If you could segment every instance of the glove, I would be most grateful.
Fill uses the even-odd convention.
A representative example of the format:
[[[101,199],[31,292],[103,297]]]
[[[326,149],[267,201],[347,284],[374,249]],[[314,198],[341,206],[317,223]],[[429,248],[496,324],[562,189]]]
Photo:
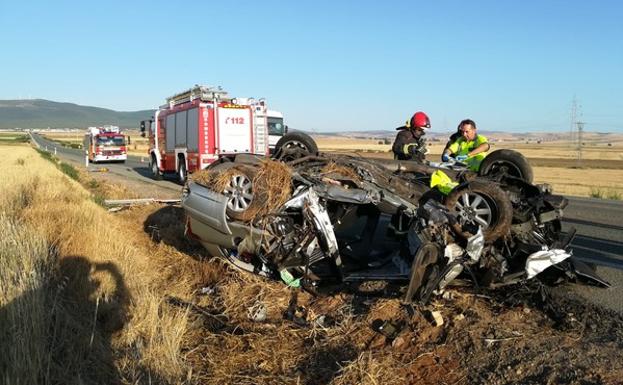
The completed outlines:
[[[465,161],[468,157],[468,155],[457,155],[455,159],[460,162],[461,162]]]
[[[420,152],[419,148],[417,144],[413,144],[409,146],[408,149],[409,154],[414,155],[419,153]]]
[[[447,153],[443,153],[441,158],[442,162],[448,162],[450,158],[448,154]]]

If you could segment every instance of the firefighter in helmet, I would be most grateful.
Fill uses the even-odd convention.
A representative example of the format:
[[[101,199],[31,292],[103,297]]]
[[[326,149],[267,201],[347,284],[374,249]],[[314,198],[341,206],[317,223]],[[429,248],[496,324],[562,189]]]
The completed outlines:
[[[398,127],[399,132],[396,136],[392,149],[394,155],[394,159],[401,160],[409,160],[424,161],[426,152],[425,130],[431,127],[429,118],[424,112],[418,111],[406,122],[404,126]]]

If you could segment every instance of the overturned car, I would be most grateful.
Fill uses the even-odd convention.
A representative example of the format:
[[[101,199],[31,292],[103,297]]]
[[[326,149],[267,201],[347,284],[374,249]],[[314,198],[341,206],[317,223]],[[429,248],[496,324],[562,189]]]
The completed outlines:
[[[407,161],[383,161],[343,155],[309,155],[284,161],[239,154],[233,159],[223,159],[195,175],[184,187],[182,205],[187,214],[186,236],[199,240],[211,255],[224,258],[240,269],[269,278],[282,280],[288,285],[313,289],[327,283],[356,282],[376,280],[404,282],[404,301],[424,303],[462,274],[482,286],[495,287],[515,283],[536,277],[579,279],[601,285],[608,285],[587,265],[573,257],[568,248],[575,232],[561,234],[561,218],[567,199],[552,193],[547,185],[534,185],[512,173],[497,172],[487,176]],[[440,175],[449,179],[451,184],[434,182]]]

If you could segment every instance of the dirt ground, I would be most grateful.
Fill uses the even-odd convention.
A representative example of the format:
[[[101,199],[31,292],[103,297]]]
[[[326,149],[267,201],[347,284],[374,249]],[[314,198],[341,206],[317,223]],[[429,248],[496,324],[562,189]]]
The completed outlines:
[[[205,266],[191,282],[202,282],[194,290],[194,298],[168,297],[168,306],[189,306],[193,323],[184,342],[184,353],[192,368],[192,378],[206,384],[356,384],[361,383],[408,384],[623,384],[623,316],[588,303],[570,293],[553,295],[536,281],[527,286],[514,286],[494,291],[470,287],[453,287],[426,307],[401,304],[402,287],[372,281],[358,286],[341,286],[328,288],[318,296],[238,271],[218,259],[207,256],[202,247],[183,236],[184,213],[180,207],[151,205],[129,209],[113,214],[128,221],[128,228],[138,228],[137,243],[164,243],[175,248],[189,261],[204,260]],[[437,325],[431,312],[438,312],[444,324]]]

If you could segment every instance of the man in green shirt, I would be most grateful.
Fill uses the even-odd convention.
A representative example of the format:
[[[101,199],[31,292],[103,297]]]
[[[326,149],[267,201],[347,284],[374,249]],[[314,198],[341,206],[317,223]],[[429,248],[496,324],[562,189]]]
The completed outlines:
[[[471,171],[478,171],[482,160],[486,157],[487,153],[490,148],[487,138],[482,135],[477,134],[477,127],[475,122],[470,119],[464,119],[459,125],[461,136],[447,147],[442,156],[442,161],[448,161],[450,156],[454,156],[456,160],[466,163]]]

